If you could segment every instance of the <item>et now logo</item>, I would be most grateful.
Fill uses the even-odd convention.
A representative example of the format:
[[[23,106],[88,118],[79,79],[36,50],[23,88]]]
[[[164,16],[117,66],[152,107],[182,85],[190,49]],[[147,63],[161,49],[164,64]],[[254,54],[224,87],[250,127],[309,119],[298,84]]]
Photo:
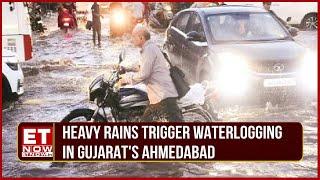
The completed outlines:
[[[42,157],[53,157],[53,148],[52,144],[53,130],[51,126],[47,127],[22,127],[22,128],[20,132],[22,131],[22,146],[21,157],[33,157],[37,158]]]

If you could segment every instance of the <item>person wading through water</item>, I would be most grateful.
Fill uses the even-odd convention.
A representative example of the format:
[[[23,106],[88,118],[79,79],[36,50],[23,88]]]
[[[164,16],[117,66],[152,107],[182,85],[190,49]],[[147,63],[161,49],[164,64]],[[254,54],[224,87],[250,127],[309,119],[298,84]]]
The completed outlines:
[[[100,17],[103,18],[103,17],[100,13],[100,8],[98,3],[96,2],[95,1],[91,8],[92,12],[92,24],[93,34],[93,38],[94,46],[96,46],[96,34],[98,37],[98,46],[101,47],[101,24]]]

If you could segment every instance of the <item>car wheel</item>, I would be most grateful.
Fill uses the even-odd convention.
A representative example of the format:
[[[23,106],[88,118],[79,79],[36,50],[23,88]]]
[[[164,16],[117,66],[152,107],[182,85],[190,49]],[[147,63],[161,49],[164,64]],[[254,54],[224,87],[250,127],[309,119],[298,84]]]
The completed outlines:
[[[318,13],[309,13],[311,14],[307,14],[304,18],[301,24],[301,28],[305,30],[317,30],[318,23],[317,14]]]
[[[2,84],[3,100],[8,101],[10,100],[12,92],[10,85],[8,81],[4,76],[2,79]]]
[[[10,85],[8,81],[4,76],[2,79],[2,93],[3,91],[2,100],[2,109],[8,109],[10,107],[11,95],[12,93]]]

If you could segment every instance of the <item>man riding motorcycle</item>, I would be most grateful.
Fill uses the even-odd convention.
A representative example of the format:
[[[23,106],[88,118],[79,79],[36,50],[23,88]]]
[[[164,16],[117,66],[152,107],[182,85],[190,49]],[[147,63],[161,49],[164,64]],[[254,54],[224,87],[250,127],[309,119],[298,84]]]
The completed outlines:
[[[60,7],[58,13],[58,27],[66,32],[69,30],[67,29],[73,29],[77,27],[77,23],[76,20],[75,15],[72,8],[68,6],[67,6],[68,8],[67,9],[64,5]]]
[[[76,28],[77,26],[76,11],[76,6],[74,2],[71,3],[67,2],[69,3],[65,3],[63,4],[64,8],[68,9],[69,12],[73,17],[75,24]]]
[[[178,94],[174,84],[171,78],[170,73],[166,60],[161,51],[155,44],[150,41],[150,33],[145,27],[141,26],[136,26],[133,31],[132,36],[132,40],[134,45],[141,48],[141,54],[142,58],[140,68],[138,72],[132,76],[125,75],[120,79],[120,83],[124,84],[126,83],[133,84],[137,84],[143,82],[147,87],[147,92],[150,105],[148,105],[142,117],[142,119],[147,121],[160,120],[164,118],[169,121],[182,121],[182,115],[180,110],[177,104],[177,100]]]

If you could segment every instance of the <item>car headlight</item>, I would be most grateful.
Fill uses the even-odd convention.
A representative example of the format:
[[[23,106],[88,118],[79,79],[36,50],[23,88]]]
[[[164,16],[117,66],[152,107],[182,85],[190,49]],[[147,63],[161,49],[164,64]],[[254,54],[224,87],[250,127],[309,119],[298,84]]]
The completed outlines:
[[[317,86],[317,58],[316,54],[310,51],[307,51],[307,52],[303,58],[301,63],[300,75],[300,79],[304,85],[307,89],[308,90],[316,90]]]
[[[245,60],[245,58],[239,55],[235,55],[230,53],[219,53],[218,56],[219,65],[222,69],[223,72],[229,75],[230,75],[238,73],[239,74],[248,72],[248,65]]]
[[[217,87],[220,93],[229,96],[236,96],[241,95],[247,90],[248,86],[248,75],[249,69],[244,57],[237,55],[229,53],[220,53],[222,54],[218,54],[218,65],[217,80],[216,78],[217,83]]]
[[[18,70],[18,63],[6,63],[9,67],[11,70],[16,71]]]
[[[112,17],[114,23],[120,25],[124,24],[126,18],[125,15],[124,11],[120,10],[115,11],[113,12]]]

